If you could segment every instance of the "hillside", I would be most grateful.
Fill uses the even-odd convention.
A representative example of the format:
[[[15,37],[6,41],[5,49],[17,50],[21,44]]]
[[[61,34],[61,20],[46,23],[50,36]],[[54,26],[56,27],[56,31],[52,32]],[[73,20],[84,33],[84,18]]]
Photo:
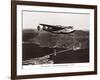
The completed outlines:
[[[56,34],[44,31],[39,32],[36,30],[24,30],[23,33],[23,43],[22,47],[23,57],[23,62],[24,60],[23,64],[34,64],[34,60],[36,62],[42,63],[40,64],[44,63],[42,64],[47,63],[49,63],[48,61],[50,61],[50,63],[69,63],[82,62],[88,62],[89,60],[89,32],[87,31],[76,30],[74,33],[68,34]],[[56,49],[57,52],[65,50],[69,50],[68,51],[62,52],[61,53],[56,55],[57,56],[52,55],[54,56],[50,56],[49,55],[50,59],[45,58],[45,56],[50,54],[54,53],[55,49]],[[80,42],[81,44],[81,48],[79,50],[75,51],[72,50],[73,46],[78,47],[79,45]],[[42,59],[43,61],[40,60]]]
[[[24,30],[23,33],[24,31],[23,36],[23,41],[26,41],[31,42],[37,44],[42,47],[46,47],[53,48],[53,47],[64,48],[72,47],[73,45],[77,46],[80,42],[82,44],[82,48],[89,48],[89,32],[87,31],[77,30],[73,33],[69,34],[56,34],[44,31],[39,32],[35,30],[29,30],[31,31],[27,30],[29,31],[26,30],[26,33]]]

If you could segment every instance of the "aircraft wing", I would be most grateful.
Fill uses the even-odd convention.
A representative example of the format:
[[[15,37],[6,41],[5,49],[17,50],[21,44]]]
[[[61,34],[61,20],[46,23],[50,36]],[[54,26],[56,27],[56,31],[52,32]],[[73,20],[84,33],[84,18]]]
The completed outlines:
[[[56,27],[54,25],[42,24],[39,25],[51,27]]]
[[[65,28],[53,25],[43,24],[39,24],[43,26],[51,27],[57,30],[63,29]]]

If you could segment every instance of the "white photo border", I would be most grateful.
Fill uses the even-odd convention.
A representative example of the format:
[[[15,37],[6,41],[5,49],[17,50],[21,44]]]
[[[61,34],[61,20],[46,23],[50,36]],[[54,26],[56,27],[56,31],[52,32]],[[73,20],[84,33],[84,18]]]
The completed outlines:
[[[32,74],[34,75],[39,74],[57,73],[63,73],[78,72],[93,71],[94,71],[94,36],[93,38],[94,34],[94,10],[92,9],[85,9],[69,8],[65,8],[51,7],[47,7],[35,6],[17,5],[17,75],[28,75]],[[44,65],[41,67],[41,65],[31,65],[22,67],[22,24],[23,26],[22,19],[22,12],[23,10],[38,11],[46,11],[51,12],[49,11],[60,12],[66,12],[81,13],[79,14],[83,13],[90,14],[90,27],[91,27],[89,32],[90,34],[90,48],[89,53],[90,51],[89,55],[90,59],[89,58],[89,63],[76,63],[60,64],[52,64],[54,65],[49,64]],[[45,66],[47,67],[42,67]],[[32,73],[36,73],[34,74]]]

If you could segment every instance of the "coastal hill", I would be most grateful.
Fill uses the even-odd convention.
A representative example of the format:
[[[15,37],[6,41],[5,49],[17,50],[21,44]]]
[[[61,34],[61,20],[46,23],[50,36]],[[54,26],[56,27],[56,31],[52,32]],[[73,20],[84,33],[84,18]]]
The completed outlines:
[[[56,34],[49,32],[44,31],[40,31],[29,29],[25,30],[23,30],[22,39],[23,43],[22,46],[23,60],[26,60],[38,57],[44,56],[50,54],[54,52],[54,48],[55,49],[58,51],[70,49],[73,49],[73,46],[77,48],[77,46],[78,48],[80,43],[81,45],[80,50],[78,51],[72,52],[72,50],[70,54],[66,54],[69,52],[63,52],[62,54],[64,53],[67,57],[72,55],[72,59],[76,54],[77,56],[81,53],[80,57],[81,56],[82,57],[88,57],[88,52],[89,46],[89,31],[75,30],[75,32],[70,34]],[[59,55],[61,56],[61,54],[58,54],[56,58],[54,57],[51,58],[57,60],[58,60]],[[85,58],[80,58],[84,61]],[[75,53],[75,55],[71,54],[74,53]],[[87,56],[83,56],[86,54]],[[88,60],[88,58],[87,58],[87,62]],[[78,57],[77,59],[79,59]],[[69,61],[70,63],[70,60]]]

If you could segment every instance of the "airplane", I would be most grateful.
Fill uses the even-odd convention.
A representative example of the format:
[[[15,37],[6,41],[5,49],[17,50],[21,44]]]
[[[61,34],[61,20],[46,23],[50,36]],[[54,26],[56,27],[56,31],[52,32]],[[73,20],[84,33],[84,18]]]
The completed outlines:
[[[43,30],[49,32],[60,34],[64,34],[73,33],[75,31],[73,27],[74,26],[67,26],[55,25],[42,24],[39,24],[37,27],[37,29],[38,31]]]

